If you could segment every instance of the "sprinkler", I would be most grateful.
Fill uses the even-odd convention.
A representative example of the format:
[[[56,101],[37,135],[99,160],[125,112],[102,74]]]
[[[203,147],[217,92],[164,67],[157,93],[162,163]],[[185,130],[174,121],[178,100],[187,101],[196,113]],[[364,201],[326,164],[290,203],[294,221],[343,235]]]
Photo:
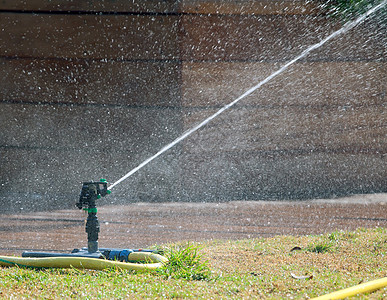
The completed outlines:
[[[168,261],[165,257],[155,254],[153,250],[111,249],[107,248],[99,249],[98,244],[99,223],[96,215],[97,211],[95,201],[99,198],[107,195],[114,186],[120,183],[165,152],[201,128],[221,114],[274,78],[282,73],[292,65],[309,54],[312,51],[319,48],[326,43],[337,36],[348,31],[362,22],[370,15],[384,7],[387,3],[387,0],[382,2],[351,22],[346,23],[342,28],[334,32],[319,42],[309,47],[296,57],[288,62],[279,69],[251,88],[234,100],[220,109],[215,113],[177,138],[158,152],[144,161],[110,186],[108,191],[106,180],[102,180],[98,182],[86,182],[83,184],[79,201],[76,205],[81,209],[85,209],[88,213],[88,217],[86,225],[86,231],[88,235],[88,248],[75,249],[70,253],[23,252],[23,258],[0,256],[0,266],[12,266],[14,265],[28,267],[70,267],[81,268],[102,269],[115,266],[123,269],[140,270],[147,270],[156,269],[160,267]],[[123,263],[120,261],[140,260],[151,260],[154,264],[139,264]]]
[[[105,259],[125,262],[129,262],[129,256],[131,253],[144,252],[153,253],[158,251],[154,250],[140,249],[121,249],[99,248],[98,243],[98,236],[100,231],[100,227],[97,215],[96,199],[97,200],[112,192],[107,187],[107,182],[104,178],[99,181],[97,182],[84,182],[80,194],[79,200],[75,205],[80,209],[82,209],[88,213],[85,229],[87,234],[88,243],[86,247],[79,249],[75,249],[70,253],[40,252],[23,252],[22,257],[38,258],[51,257],[75,257],[92,258]]]

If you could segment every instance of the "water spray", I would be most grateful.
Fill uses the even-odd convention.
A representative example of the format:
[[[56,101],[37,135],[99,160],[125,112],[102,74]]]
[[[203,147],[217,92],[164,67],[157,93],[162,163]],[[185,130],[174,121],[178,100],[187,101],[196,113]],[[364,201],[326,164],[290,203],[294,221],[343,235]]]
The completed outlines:
[[[145,250],[98,248],[98,236],[100,229],[97,214],[96,200],[109,194],[111,189],[129,177],[162,154],[204,126],[222,113],[227,110],[271,80],[283,72],[296,62],[303,58],[311,52],[337,36],[348,31],[363,21],[370,15],[381,9],[387,4],[387,0],[382,2],[353,21],[347,23],[340,29],[334,32],[320,42],[309,47],[296,57],[285,64],[279,69],[234,100],[200,123],[184,133],[152,156],[147,159],[118,180],[108,187],[106,180],[102,179],[98,182],[84,182],[81,191],[79,200],[75,205],[80,209],[84,209],[88,214],[86,225],[86,230],[88,237],[88,246],[80,249],[75,249],[70,253],[34,252],[23,252],[23,258],[0,256],[0,266],[12,266],[12,265],[32,267],[67,267],[99,269],[117,267],[122,269],[141,270],[150,270],[158,268],[168,260],[152,250]],[[140,264],[134,264],[129,261],[146,260],[151,261],[154,263]]]
[[[248,96],[265,84],[283,72],[295,63],[306,56],[312,51],[319,48],[327,42],[339,35],[348,31],[362,22],[370,15],[376,12],[382,8],[387,4],[387,0],[385,0],[374,7],[353,21],[347,23],[340,29],[334,32],[321,41],[309,47],[296,57],[285,64],[279,69],[254,86],[249,89],[240,96],[228,104],[224,106],[215,113],[197,125],[187,131],[159,151],[155,154],[144,161],[107,188],[110,190],[145,166],[159,156],[207,124],[219,115],[232,107],[244,98]]]

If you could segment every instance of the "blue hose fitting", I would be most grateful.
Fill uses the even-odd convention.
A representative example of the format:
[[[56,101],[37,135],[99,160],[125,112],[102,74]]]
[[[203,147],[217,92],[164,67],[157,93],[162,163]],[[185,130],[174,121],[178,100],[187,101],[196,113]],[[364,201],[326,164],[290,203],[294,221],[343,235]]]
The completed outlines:
[[[128,262],[129,260],[128,258],[130,254],[134,252],[132,249],[113,249],[109,251],[107,251],[104,253],[103,253],[107,259],[112,260],[124,262]],[[107,252],[109,253],[106,253]]]

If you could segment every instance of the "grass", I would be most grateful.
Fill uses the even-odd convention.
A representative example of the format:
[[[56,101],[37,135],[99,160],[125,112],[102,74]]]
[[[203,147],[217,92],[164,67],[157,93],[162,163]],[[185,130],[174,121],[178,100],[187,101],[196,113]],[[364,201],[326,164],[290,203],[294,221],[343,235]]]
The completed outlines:
[[[164,250],[168,259],[168,263],[163,266],[157,273],[161,275],[167,279],[177,279],[200,280],[208,280],[211,276],[211,272],[208,266],[207,261],[203,261],[201,256],[198,251],[198,247],[188,244],[184,246],[173,246],[166,250]]]
[[[162,269],[152,273],[136,273],[114,269],[102,271],[67,269],[56,269],[38,270],[13,267],[0,269],[0,298],[9,299],[33,298],[38,299],[145,299],[184,299],[188,298],[199,299],[306,299],[375,279],[387,276],[387,228],[375,228],[373,229],[359,229],[355,231],[336,231],[328,234],[309,236],[278,236],[271,238],[250,239],[234,241],[210,241],[202,243],[182,243],[161,246],[171,262]],[[387,289],[384,288],[367,295],[362,295],[359,299],[387,299]],[[291,274],[308,277],[310,279],[296,279]]]
[[[307,250],[311,252],[322,253],[329,252],[332,246],[333,245],[329,242],[325,242],[321,243],[318,243],[314,245],[309,245],[307,248]]]

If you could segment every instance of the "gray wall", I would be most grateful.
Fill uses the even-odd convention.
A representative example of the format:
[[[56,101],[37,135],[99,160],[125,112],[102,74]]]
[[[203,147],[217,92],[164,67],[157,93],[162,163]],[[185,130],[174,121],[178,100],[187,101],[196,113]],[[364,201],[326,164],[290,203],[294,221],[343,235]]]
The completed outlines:
[[[25,5],[20,1],[3,1],[0,5],[0,153],[1,157],[0,182],[1,211],[72,207],[77,199],[82,181],[104,178],[114,182],[182,133],[237,97],[305,49],[342,26],[325,18],[318,9],[302,1],[154,1],[95,1],[79,2],[34,0]],[[101,201],[106,204],[136,201],[214,201],[268,199],[298,199],[386,191],[386,71],[386,25],[374,17],[306,57],[205,127],[113,189],[113,194]]]

